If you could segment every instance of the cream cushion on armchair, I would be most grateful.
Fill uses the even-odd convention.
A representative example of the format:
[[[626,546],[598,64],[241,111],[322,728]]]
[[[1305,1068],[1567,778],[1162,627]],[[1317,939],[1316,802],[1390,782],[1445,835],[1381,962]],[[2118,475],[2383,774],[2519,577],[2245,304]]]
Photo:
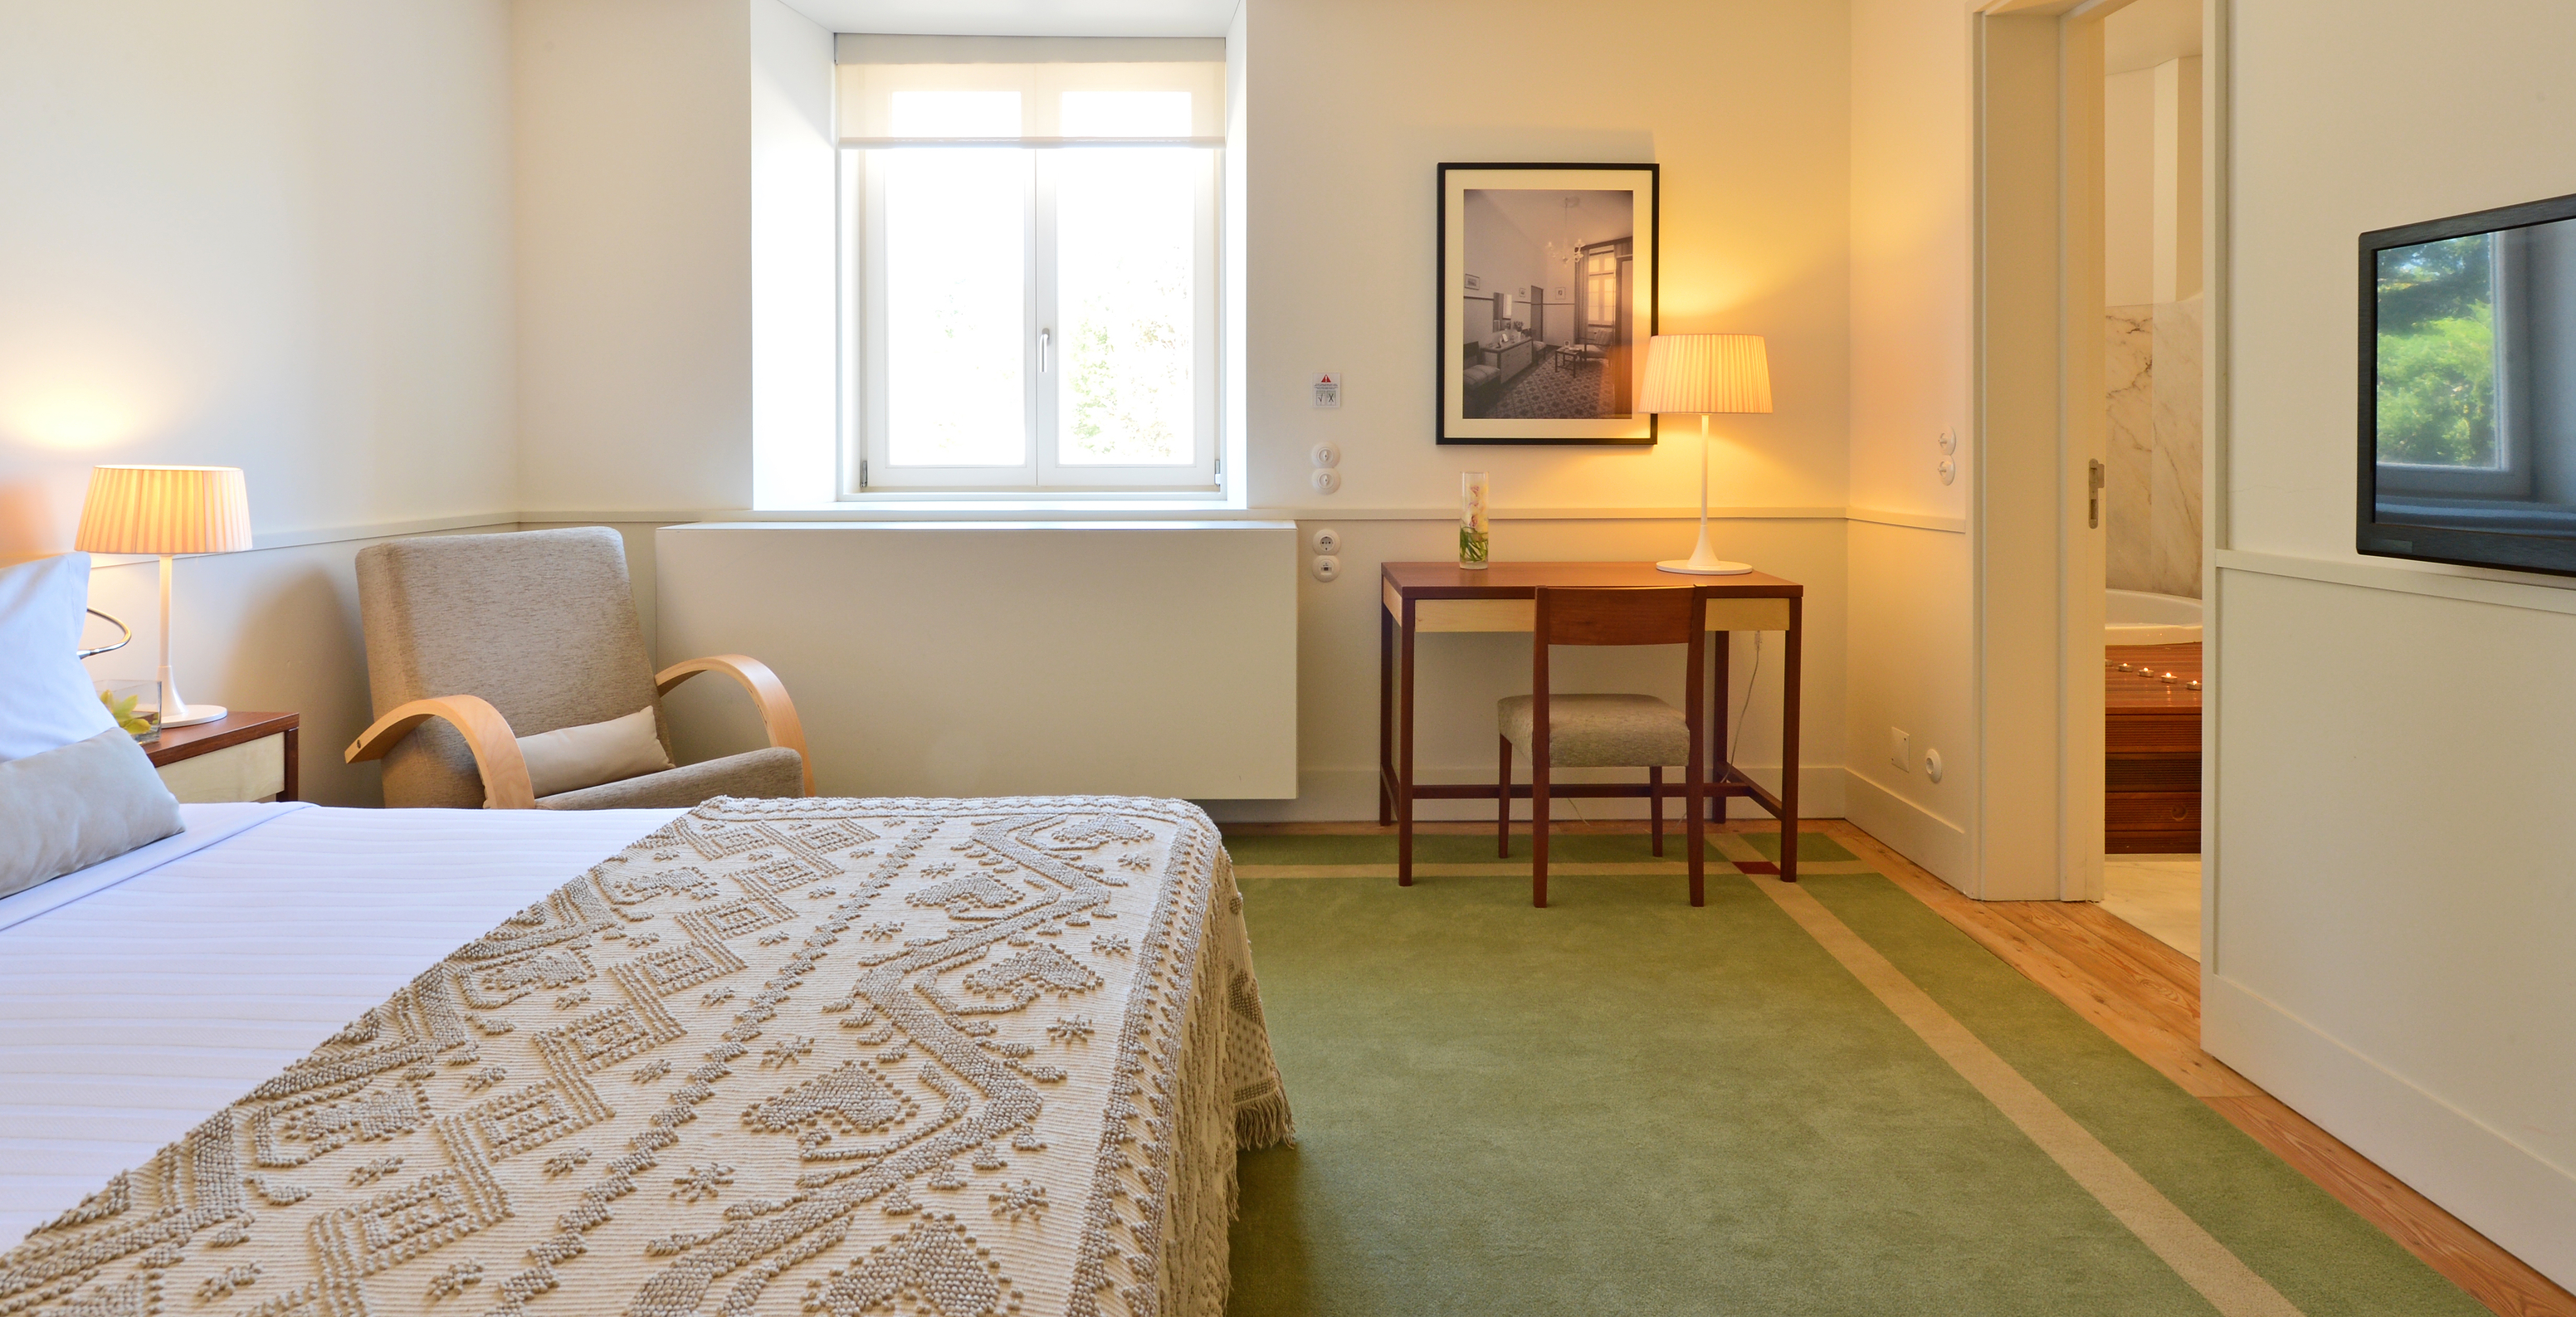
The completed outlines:
[[[349,750],[352,760],[382,755],[384,803],[392,807],[472,807],[504,803],[505,792],[488,790],[481,770],[502,755],[523,794],[529,778],[514,739],[610,722],[649,710],[667,764],[668,731],[639,624],[618,533],[597,527],[399,540],[363,549],[357,568],[372,704],[380,725]],[[772,747],[533,799],[544,808],[686,807],[717,796],[792,797],[806,794],[809,780],[791,705],[785,709],[787,738],[764,700]],[[476,746],[459,730],[456,716],[480,702],[507,724],[480,729]],[[406,732],[381,720],[422,700],[445,707],[423,714]]]

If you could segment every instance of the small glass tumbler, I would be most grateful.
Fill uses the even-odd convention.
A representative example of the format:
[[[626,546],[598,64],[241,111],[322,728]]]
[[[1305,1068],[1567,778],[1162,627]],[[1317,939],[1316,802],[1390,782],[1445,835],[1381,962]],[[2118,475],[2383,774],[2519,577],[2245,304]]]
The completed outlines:
[[[161,689],[158,680],[99,679],[93,683],[100,701],[121,729],[130,734],[137,743],[147,744],[157,742],[161,733]]]
[[[1462,473],[1459,531],[1459,565],[1462,569],[1483,570],[1488,566],[1489,547],[1487,475],[1484,471]]]

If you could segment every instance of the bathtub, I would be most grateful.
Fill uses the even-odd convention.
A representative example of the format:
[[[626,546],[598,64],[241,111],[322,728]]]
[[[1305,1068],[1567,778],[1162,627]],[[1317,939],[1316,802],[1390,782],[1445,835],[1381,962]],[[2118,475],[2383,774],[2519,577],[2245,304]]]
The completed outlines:
[[[2106,589],[2105,645],[2151,645],[2195,643],[2202,639],[2202,600],[2147,592]]]

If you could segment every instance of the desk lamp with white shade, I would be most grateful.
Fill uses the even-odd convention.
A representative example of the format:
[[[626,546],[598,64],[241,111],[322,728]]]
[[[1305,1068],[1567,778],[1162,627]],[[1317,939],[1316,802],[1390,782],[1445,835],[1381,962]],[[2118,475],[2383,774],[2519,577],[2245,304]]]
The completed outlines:
[[[173,555],[231,552],[252,547],[244,474],[238,467],[102,466],[94,467],[75,540],[76,550],[93,553],[158,555],[160,562],[160,647],[161,727],[189,726],[224,718],[229,711],[222,705],[189,704],[180,694],[170,666]]]
[[[1701,435],[1700,518],[1697,546],[1689,559],[1657,562],[1659,570],[1684,574],[1717,575],[1748,574],[1752,567],[1715,557],[1708,532],[1708,447],[1710,414],[1768,413],[1773,411],[1764,336],[1745,334],[1654,335],[1650,340],[1639,411],[1660,414],[1699,414]]]

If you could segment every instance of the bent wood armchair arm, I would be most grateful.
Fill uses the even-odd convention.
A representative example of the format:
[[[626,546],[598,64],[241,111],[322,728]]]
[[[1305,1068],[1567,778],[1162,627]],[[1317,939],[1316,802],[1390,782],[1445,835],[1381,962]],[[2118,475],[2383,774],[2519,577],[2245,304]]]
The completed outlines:
[[[488,701],[467,694],[410,701],[385,714],[349,745],[344,756],[346,763],[381,759],[415,727],[432,718],[445,719],[461,733],[474,759],[486,791],[485,809],[534,809],[536,804],[527,766],[509,724]]]
[[[795,749],[803,764],[803,792],[809,798],[815,794],[813,769],[797,712],[781,682],[766,664],[745,655],[718,655],[684,661],[661,671],[656,677],[657,695],[664,695],[701,672],[722,672],[738,681],[756,702],[770,745]]]

